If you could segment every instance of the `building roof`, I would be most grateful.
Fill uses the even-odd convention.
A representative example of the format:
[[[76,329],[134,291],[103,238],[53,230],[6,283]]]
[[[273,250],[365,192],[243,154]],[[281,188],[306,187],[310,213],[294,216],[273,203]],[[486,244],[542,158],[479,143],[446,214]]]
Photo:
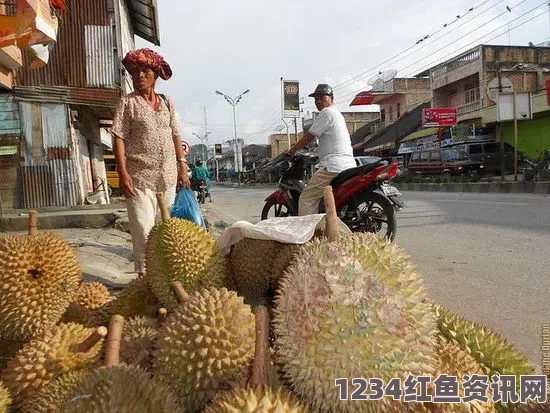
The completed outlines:
[[[160,39],[158,17],[158,13],[157,0],[127,0],[130,15],[135,35],[136,35],[158,46],[160,45]]]

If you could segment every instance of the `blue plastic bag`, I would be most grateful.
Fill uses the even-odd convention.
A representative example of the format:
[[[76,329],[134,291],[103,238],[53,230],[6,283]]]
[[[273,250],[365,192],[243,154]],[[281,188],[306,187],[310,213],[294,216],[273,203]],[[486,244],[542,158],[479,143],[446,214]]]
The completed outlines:
[[[170,212],[170,216],[173,217],[187,219],[204,228],[206,227],[199,205],[195,197],[194,192],[192,189],[181,188],[177,194]]]

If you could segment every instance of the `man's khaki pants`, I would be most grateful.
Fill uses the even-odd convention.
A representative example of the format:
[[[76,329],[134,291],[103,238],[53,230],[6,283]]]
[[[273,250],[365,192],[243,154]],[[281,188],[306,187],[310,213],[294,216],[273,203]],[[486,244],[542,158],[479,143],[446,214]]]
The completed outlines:
[[[161,217],[160,209],[157,202],[156,193],[149,189],[145,190],[134,188],[136,195],[130,198],[126,198],[126,203],[129,222],[129,227],[132,239],[135,271],[141,273],[145,273],[145,251],[148,234],[156,222],[160,221]],[[165,191],[165,205],[169,211],[175,199],[175,189],[170,191]]]
[[[323,195],[324,187],[328,186],[333,178],[339,174],[323,170],[319,170],[312,175],[312,176],[304,191],[301,194],[299,200],[299,215],[301,216],[319,213],[319,204]]]

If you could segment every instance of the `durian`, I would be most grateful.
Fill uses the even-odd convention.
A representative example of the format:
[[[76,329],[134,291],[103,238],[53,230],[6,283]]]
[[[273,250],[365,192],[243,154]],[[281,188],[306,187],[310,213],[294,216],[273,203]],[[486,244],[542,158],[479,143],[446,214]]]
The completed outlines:
[[[99,360],[103,346],[103,338],[107,333],[104,326],[97,329],[89,328],[73,323],[68,323],[56,326],[36,336],[27,343],[23,347],[14,357],[9,360],[7,366],[2,372],[2,379],[11,392],[12,396],[16,401],[20,401],[32,393],[37,391],[57,377],[70,371],[88,367],[95,365]]]
[[[43,232],[25,236],[8,236],[0,240],[0,335],[5,339],[26,341],[41,330],[50,328],[58,323],[75,295],[81,280],[81,272],[76,251],[59,234]]]
[[[15,355],[23,346],[26,343],[22,341],[18,341],[6,340],[0,337],[0,370],[4,369],[9,359]]]
[[[469,321],[437,304],[432,304],[437,316],[439,333],[448,341],[456,344],[465,351],[470,354],[481,364],[488,368],[489,377],[495,374],[504,375],[516,375],[518,385],[520,381],[520,375],[525,375],[534,374],[534,369],[525,356],[521,353],[507,340],[495,332],[480,324],[475,322]]]
[[[189,412],[198,412],[221,390],[228,389],[248,379],[255,343],[255,326],[254,317],[249,306],[243,303],[243,298],[224,288],[218,289],[208,288],[195,291],[172,313],[166,319],[159,331],[153,353],[153,373],[161,379],[174,384],[179,390],[180,400]]]
[[[102,367],[85,377],[71,399],[65,403],[62,413],[173,413],[183,412],[174,392],[157,378],[151,376],[139,367],[121,364],[116,366]]]
[[[348,393],[354,392],[351,377],[376,377],[387,383],[394,377],[404,380],[410,373],[414,376],[424,375],[433,377],[436,367],[436,319],[431,307],[424,303],[426,296],[421,280],[409,260],[397,246],[368,233],[342,235],[338,242],[329,242],[321,238],[312,240],[296,258],[281,281],[278,295],[275,300],[274,325],[277,360],[281,364],[284,376],[291,384],[293,391],[316,411],[353,412],[372,412],[391,411],[411,404],[385,397],[381,400],[362,403],[340,400],[338,387],[334,384],[336,378],[350,378]]]
[[[270,286],[271,273],[274,260],[280,248],[280,244],[275,241],[258,239],[244,238],[237,243],[232,249],[230,253],[230,261],[231,269],[238,293],[244,297],[249,304],[254,304],[267,297]]]
[[[105,285],[95,282],[91,283],[82,283],[78,289],[75,298],[66,311],[62,319],[63,322],[73,322],[92,327],[101,323],[101,315],[98,310],[100,309],[112,300],[111,294]]]
[[[130,365],[139,360],[139,365],[145,368],[149,368],[148,361],[153,349],[154,342],[158,334],[159,320],[149,317],[137,316],[124,321],[122,337],[120,348],[120,358],[121,362]],[[147,352],[147,356],[141,358],[140,353],[144,351]]]
[[[296,396],[281,388],[274,388],[258,386],[252,387],[244,387],[221,393],[214,399],[212,403],[205,408],[204,413],[303,413],[309,412],[307,406],[300,401]]]
[[[223,287],[230,276],[223,253],[216,243],[215,239],[202,228],[189,220],[177,218],[166,218],[154,225],[149,234],[146,249],[146,271],[147,281],[152,291],[164,307],[171,311],[177,306],[178,302],[170,286],[173,281],[180,281],[186,291],[191,292],[203,287]]]
[[[10,393],[5,385],[0,381],[0,413],[8,413],[12,400],[10,394]]]
[[[144,276],[139,276],[129,282],[116,297],[98,311],[101,315],[101,325],[107,325],[111,317],[118,314],[126,318],[130,318],[140,316],[154,317],[160,307],[155,296],[150,289]]]
[[[20,413],[59,413],[62,409],[65,403],[72,398],[86,376],[91,374],[92,370],[86,369],[81,369],[68,372],[58,377],[23,402],[20,406]]]
[[[285,272],[294,259],[301,249],[303,245],[295,244],[282,244],[273,262],[271,274],[270,284],[273,291],[277,291],[279,284],[280,279],[282,278]]]

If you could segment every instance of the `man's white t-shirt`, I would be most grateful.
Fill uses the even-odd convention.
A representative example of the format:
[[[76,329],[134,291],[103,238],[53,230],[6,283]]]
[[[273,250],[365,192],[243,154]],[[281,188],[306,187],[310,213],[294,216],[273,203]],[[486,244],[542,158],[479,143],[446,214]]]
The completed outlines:
[[[349,133],[343,116],[334,105],[332,105],[321,110],[308,132],[319,139],[318,154],[319,152],[319,169],[325,169],[330,172],[338,173],[346,169],[357,167],[353,154],[353,150]]]

